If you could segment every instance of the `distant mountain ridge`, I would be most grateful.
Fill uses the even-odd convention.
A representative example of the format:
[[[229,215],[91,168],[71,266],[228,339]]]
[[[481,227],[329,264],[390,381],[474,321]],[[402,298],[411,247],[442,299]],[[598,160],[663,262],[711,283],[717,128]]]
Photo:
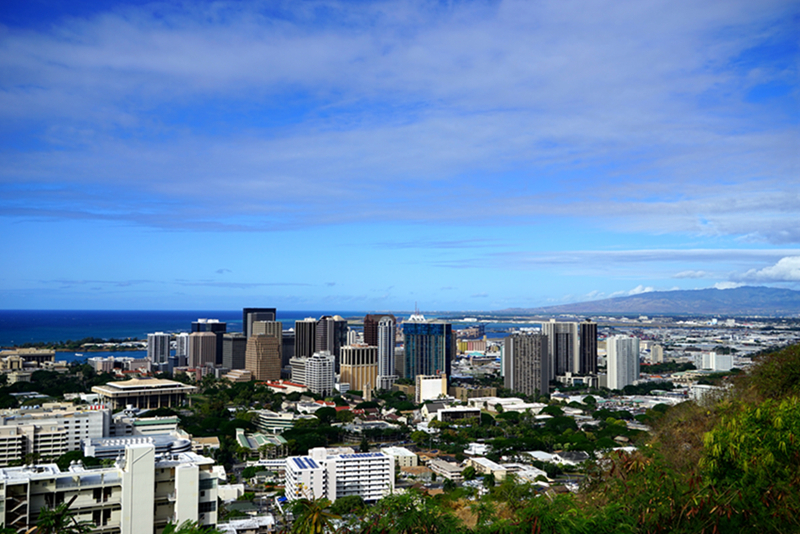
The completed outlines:
[[[649,292],[630,296],[554,306],[525,309],[503,310],[516,313],[521,312],[551,314],[567,313],[572,314],[596,314],[600,313],[619,314],[672,314],[727,315],[755,315],[784,316],[800,314],[800,291],[759,286],[745,286],[731,289],[715,289],[660,291]]]

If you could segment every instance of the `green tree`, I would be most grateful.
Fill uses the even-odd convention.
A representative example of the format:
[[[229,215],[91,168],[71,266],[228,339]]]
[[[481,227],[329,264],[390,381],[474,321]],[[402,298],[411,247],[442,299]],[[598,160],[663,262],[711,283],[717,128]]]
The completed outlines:
[[[52,509],[48,508],[44,508],[40,510],[35,529],[29,534],[87,534],[93,530],[94,526],[92,523],[85,521],[77,521],[74,514],[68,509],[78,496],[76,495],[67,503],[63,503]]]
[[[292,512],[295,518],[290,531],[291,534],[321,534],[334,532],[333,521],[341,517],[328,511],[332,503],[326,498],[313,500],[309,499],[301,499],[294,501],[292,508]]]
[[[161,534],[222,534],[222,532],[218,529],[200,525],[193,521],[188,520],[178,525],[171,522],[167,524]]]

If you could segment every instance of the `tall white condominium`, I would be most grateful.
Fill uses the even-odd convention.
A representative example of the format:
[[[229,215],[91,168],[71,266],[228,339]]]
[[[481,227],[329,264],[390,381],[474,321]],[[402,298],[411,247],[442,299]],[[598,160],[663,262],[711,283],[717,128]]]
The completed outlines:
[[[392,316],[385,316],[380,319],[378,323],[378,341],[378,368],[377,389],[389,390],[397,379],[395,361],[396,331],[396,319]]]
[[[549,394],[549,368],[550,359],[548,355],[548,340],[546,336],[535,334],[515,334],[505,338],[503,348],[504,382],[504,386],[513,391],[527,395],[544,394]]]
[[[618,335],[607,338],[607,356],[608,388],[614,390],[619,390],[623,388],[627,385],[633,384],[639,377],[639,338]]]
[[[151,364],[167,363],[170,355],[170,335],[162,332],[147,334],[147,355],[150,360]]]
[[[335,357],[328,351],[315,352],[311,357],[307,359],[305,369],[305,384],[311,392],[324,396],[331,394],[333,392],[335,383]]]
[[[189,333],[184,333],[176,334],[176,356],[181,357],[188,357]]]
[[[557,322],[552,319],[548,322],[542,323],[542,333],[548,337],[548,349],[550,361],[549,372],[549,380],[553,379],[557,376],[562,376],[569,372],[577,372],[580,366],[579,353],[578,324],[573,322]]]

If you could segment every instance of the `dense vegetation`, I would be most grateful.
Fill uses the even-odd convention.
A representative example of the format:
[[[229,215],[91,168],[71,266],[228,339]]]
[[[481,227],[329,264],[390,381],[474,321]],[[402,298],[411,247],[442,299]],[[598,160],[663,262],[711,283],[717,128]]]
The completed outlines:
[[[339,523],[334,512],[325,510],[325,503],[305,503],[298,511],[300,518],[291,532],[339,532],[345,534],[446,533],[524,534],[535,533],[736,533],[800,532],[800,375],[800,345],[764,356],[751,373],[734,376],[732,389],[724,397],[700,404],[689,402],[667,409],[654,410],[648,415],[655,431],[635,454],[612,453],[589,467],[583,490],[577,494],[537,493],[536,488],[509,479],[490,488],[486,495],[477,499],[467,488],[458,488],[432,498],[416,491],[388,497],[366,510],[359,509]],[[576,432],[566,421],[554,420],[562,436]],[[492,443],[513,450],[514,444],[496,440]],[[515,423],[528,426],[524,419]],[[348,513],[339,507],[335,512]]]

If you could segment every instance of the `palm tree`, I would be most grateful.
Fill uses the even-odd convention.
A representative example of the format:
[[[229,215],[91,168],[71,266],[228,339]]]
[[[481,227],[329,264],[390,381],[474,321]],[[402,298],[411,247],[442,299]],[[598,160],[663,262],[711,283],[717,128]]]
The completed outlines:
[[[296,501],[292,504],[292,509],[295,519],[290,530],[291,534],[322,534],[334,531],[333,520],[340,519],[340,516],[330,513],[327,509],[333,504],[327,499],[308,499],[304,498]]]
[[[69,508],[78,496],[76,495],[67,503],[62,503],[51,509],[46,507],[40,510],[36,527],[29,530],[27,534],[87,534],[93,530],[94,526],[91,522],[85,521],[77,521],[74,513],[70,512]]]

